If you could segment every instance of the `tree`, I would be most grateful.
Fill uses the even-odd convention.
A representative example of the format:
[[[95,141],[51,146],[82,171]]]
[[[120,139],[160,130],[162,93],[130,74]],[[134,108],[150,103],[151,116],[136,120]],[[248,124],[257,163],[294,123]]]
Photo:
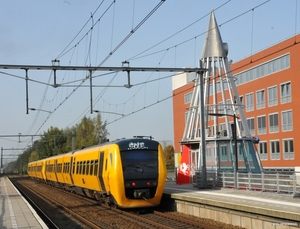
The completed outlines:
[[[163,150],[166,161],[167,169],[174,169],[175,164],[174,157],[174,147],[171,145],[167,145]]]
[[[39,142],[37,146],[37,150],[40,156],[40,158],[44,158],[59,154],[66,153],[65,150],[65,146],[67,138],[66,137],[63,130],[61,130],[56,127],[50,127],[47,132],[44,133],[44,135]]]
[[[90,118],[84,117],[79,124],[63,130],[56,127],[50,127],[43,135],[40,140],[35,141],[32,146],[28,148],[21,154],[17,160],[10,164],[8,171],[14,171],[23,172],[27,170],[27,166],[28,162],[30,162],[50,157],[54,155],[61,154],[69,152],[73,149],[72,145],[73,141],[72,136],[76,135],[75,136],[76,140],[75,145],[75,149],[78,149],[102,143],[107,141],[107,137],[109,134],[106,128],[107,122],[103,122],[99,113],[95,118]]]
[[[106,122],[102,122],[100,114],[98,114],[96,118],[91,119],[91,118],[84,117],[81,121],[76,127],[76,148],[81,148],[90,146],[105,142],[108,140],[106,140],[107,138],[108,132],[106,128],[107,123]]]
[[[100,114],[98,113],[96,117],[95,117],[93,121],[94,121],[95,129],[95,133],[94,133],[98,142],[98,144],[103,143],[108,141],[107,137],[108,137],[109,134],[106,128],[107,124],[106,120],[104,123],[102,122]]]

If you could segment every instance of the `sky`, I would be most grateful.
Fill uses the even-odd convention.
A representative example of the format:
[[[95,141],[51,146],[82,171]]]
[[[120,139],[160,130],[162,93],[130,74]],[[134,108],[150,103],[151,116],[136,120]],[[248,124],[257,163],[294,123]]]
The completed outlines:
[[[87,0],[11,0],[1,2],[0,15],[0,65],[52,65],[52,60],[59,60],[60,66],[85,66],[122,67],[124,61],[129,61],[124,66],[137,67],[163,67],[174,68],[197,67],[202,50],[211,11],[214,10],[222,38],[229,46],[228,58],[235,62],[299,33],[300,25],[300,0],[251,0],[217,0],[211,1],[189,0],[151,0],[116,0],[95,1]],[[54,71],[28,70],[28,107],[37,109],[26,114],[26,86],[24,70],[0,69],[0,109],[1,113],[0,130],[0,145],[4,150],[4,155],[17,155],[28,146],[40,137],[18,137],[19,132],[23,135],[41,135],[51,127],[62,129],[69,128],[77,124],[84,116],[94,118],[98,113],[91,113],[91,100],[88,75],[87,71],[56,71],[56,82],[60,87],[54,87]],[[130,72],[130,89],[123,86],[128,83],[127,72],[99,71],[93,73],[92,101],[94,110],[101,111],[102,120],[106,122],[110,140],[138,135],[153,136],[157,141],[173,143],[173,118],[172,95],[172,72]]]

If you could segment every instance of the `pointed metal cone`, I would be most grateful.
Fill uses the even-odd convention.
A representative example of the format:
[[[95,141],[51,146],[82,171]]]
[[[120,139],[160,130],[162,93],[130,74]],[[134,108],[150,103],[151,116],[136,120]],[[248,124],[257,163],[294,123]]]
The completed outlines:
[[[223,43],[222,40],[218,27],[218,25],[215,18],[214,11],[212,11],[211,14],[210,20],[207,33],[205,42],[204,44],[201,58],[214,57],[226,57],[228,52],[227,44]]]

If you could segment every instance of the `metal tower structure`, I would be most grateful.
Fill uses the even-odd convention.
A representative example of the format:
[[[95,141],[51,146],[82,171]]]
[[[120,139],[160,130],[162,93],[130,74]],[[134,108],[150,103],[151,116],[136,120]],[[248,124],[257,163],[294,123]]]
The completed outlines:
[[[203,174],[206,180],[206,170],[212,170],[218,172],[223,171],[246,172],[261,172],[261,164],[254,145],[256,139],[251,135],[244,112],[244,108],[242,99],[239,95],[235,83],[235,78],[232,74],[227,56],[228,52],[228,45],[223,43],[213,11],[212,11],[208,28],[206,39],[204,44],[201,58],[198,65],[208,70],[206,72],[198,74],[195,80],[195,84],[188,112],[185,129],[181,143],[183,158],[185,153],[190,157],[186,167],[190,169],[191,175],[195,175],[195,170]]]

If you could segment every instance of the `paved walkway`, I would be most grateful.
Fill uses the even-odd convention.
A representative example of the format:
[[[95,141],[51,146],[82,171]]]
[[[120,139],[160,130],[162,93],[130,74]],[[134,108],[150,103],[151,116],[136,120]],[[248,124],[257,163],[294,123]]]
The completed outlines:
[[[300,226],[300,198],[294,198],[289,195],[266,192],[252,191],[229,189],[211,189],[201,190],[195,187],[191,184],[185,184],[179,185],[174,182],[167,182],[164,193],[175,199],[180,199],[192,202],[204,204],[240,211],[274,217],[293,221],[294,222],[298,222],[297,225]]]
[[[35,211],[29,204],[20,194],[12,184],[6,176],[0,176],[0,200],[1,204],[0,213],[0,229],[39,229],[43,228],[44,229],[48,228],[40,218]]]

